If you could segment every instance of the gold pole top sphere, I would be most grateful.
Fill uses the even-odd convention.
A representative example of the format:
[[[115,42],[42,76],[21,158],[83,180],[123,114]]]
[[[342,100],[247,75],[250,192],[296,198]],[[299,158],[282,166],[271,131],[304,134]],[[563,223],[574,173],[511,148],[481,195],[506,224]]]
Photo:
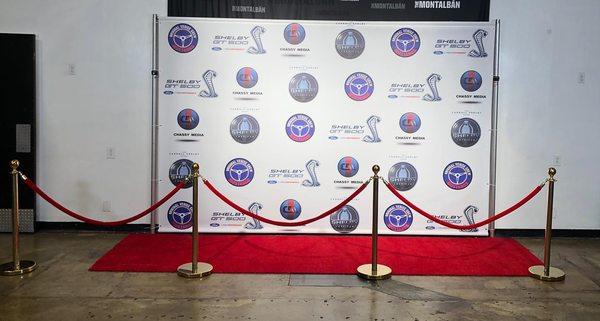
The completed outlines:
[[[193,163],[192,168],[194,171],[198,171],[199,169],[199,164],[197,163]]]
[[[555,168],[554,167],[550,167],[548,171],[548,175],[549,173],[550,177],[553,177],[556,173],[557,172]]]
[[[14,159],[10,161],[10,167],[14,170],[15,170],[19,167],[20,163],[17,159]]]
[[[380,170],[380,166],[378,165],[374,165],[372,168],[373,171],[376,176]]]

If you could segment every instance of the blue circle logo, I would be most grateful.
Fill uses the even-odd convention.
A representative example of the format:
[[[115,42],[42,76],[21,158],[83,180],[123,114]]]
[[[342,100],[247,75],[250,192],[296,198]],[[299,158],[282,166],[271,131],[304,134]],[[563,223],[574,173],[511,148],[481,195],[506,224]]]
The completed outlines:
[[[187,108],[189,109],[184,109],[180,111],[177,117],[177,121],[179,125],[182,129],[189,130],[196,128],[199,122],[199,117],[197,113],[192,109]]]
[[[365,100],[370,97],[374,90],[374,85],[373,81],[371,77],[365,73],[361,72],[357,72],[352,74],[346,79],[345,84],[345,89],[347,96],[356,101],[361,101]]]
[[[306,34],[305,30],[302,25],[301,25],[297,23],[292,23],[288,25],[287,25],[285,29],[284,30],[284,37],[285,39],[289,44],[296,45],[300,44],[305,38]]]
[[[198,36],[196,31],[193,27],[189,25],[184,23],[180,23],[171,28],[168,35],[168,41],[171,48],[177,52],[182,53],[188,53],[192,51],[197,45],[198,41]]]
[[[242,67],[237,73],[236,79],[238,84],[242,87],[247,89],[253,87],[257,84],[258,80],[258,75],[256,71],[252,68],[248,67]]]
[[[481,87],[482,83],[482,78],[480,74],[476,71],[472,70],[467,70],[469,71],[464,72],[461,77],[460,80],[461,87],[465,90],[469,92],[473,92],[477,90]]]
[[[170,224],[175,228],[181,230],[189,229],[192,225],[192,221],[193,209],[192,204],[184,201],[179,201],[170,206],[168,210],[167,217]]]
[[[413,219],[412,210],[411,212],[410,208],[402,204],[393,204],[387,208],[384,214],[384,222],[387,227],[392,231],[397,232],[401,232],[407,230],[412,225]]]
[[[446,185],[450,188],[456,190],[461,190],[469,186],[472,180],[472,171],[470,167],[465,163],[460,161],[454,161],[446,166],[443,173],[443,179]]]
[[[294,76],[290,81],[288,89],[290,94],[292,98],[299,102],[308,102],[314,99],[318,92],[318,85],[317,81],[315,77],[307,73],[301,73]]]
[[[400,162],[393,165],[390,169],[388,175],[388,180],[397,190],[402,191],[406,191],[412,189],[416,184],[418,180],[418,174],[416,168],[412,164],[405,162]]]
[[[301,206],[299,202],[293,199],[288,199],[284,201],[283,201],[280,206],[280,212],[283,217],[288,220],[293,220],[297,218],[298,218],[302,211]]]
[[[169,169],[169,178],[173,185],[177,185],[182,182],[186,180],[192,172],[192,168],[193,162],[187,159],[181,159],[174,162]],[[192,186],[192,180],[190,179],[184,184],[183,188],[188,188]]]
[[[241,158],[235,158],[228,163],[225,168],[224,172],[226,180],[232,185],[237,187],[241,187],[249,184],[252,180],[254,176],[254,169],[252,165],[248,160]]]
[[[412,134],[418,131],[421,125],[421,120],[419,116],[415,113],[411,112],[409,112],[402,115],[399,122],[400,128],[406,133]]]
[[[357,174],[357,173],[359,169],[359,163],[352,157],[348,156],[341,158],[338,164],[338,171],[342,176],[347,177],[352,177]]]
[[[419,49],[420,45],[420,38],[418,34],[415,30],[408,28],[401,28],[396,31],[392,36],[390,42],[391,47],[393,51],[396,55],[404,58],[413,56]]]
[[[341,233],[348,233],[356,229],[359,223],[359,215],[357,210],[353,207],[349,205],[344,205],[341,209],[330,215],[330,223],[333,229]]]
[[[304,114],[296,114],[289,118],[286,124],[286,132],[289,138],[296,142],[304,142],[310,139],[314,134],[315,128],[313,120],[308,116]]]

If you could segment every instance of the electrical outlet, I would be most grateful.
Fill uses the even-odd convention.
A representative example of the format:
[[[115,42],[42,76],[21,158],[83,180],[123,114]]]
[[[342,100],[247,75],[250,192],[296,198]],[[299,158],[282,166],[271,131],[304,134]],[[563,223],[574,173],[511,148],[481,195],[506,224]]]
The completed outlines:
[[[559,155],[553,155],[552,162],[552,164],[550,165],[558,167],[561,166],[562,162],[561,156]]]
[[[109,201],[103,201],[102,204],[102,211],[105,212],[111,212],[111,202]]]
[[[578,75],[578,84],[585,84],[585,73],[583,72],[579,72]]]
[[[68,64],[67,65],[67,71],[68,75],[74,76],[75,74],[76,76],[76,68],[75,64],[70,63]]]
[[[115,159],[116,157],[115,147],[109,146],[106,150],[106,159]]]

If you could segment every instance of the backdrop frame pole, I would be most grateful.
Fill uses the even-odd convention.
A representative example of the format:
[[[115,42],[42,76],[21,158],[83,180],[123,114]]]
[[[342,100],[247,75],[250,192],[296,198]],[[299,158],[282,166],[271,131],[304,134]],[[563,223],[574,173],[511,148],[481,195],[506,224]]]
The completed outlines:
[[[495,22],[494,45],[494,57],[493,78],[492,99],[491,122],[491,134],[490,157],[489,188],[489,195],[488,218],[494,215],[496,208],[496,180],[497,146],[498,109],[499,75],[499,57],[500,35],[500,20],[496,18]],[[495,237],[495,222],[491,221],[488,226],[488,232],[491,237]]]
[[[158,177],[158,83],[159,79],[158,68],[158,24],[159,22],[157,14],[153,14],[152,19],[153,26],[152,45],[152,68],[151,72],[152,80],[152,107],[151,154],[151,204],[155,204],[157,200],[158,180],[157,175]],[[150,233],[155,233],[157,225],[157,213],[155,209],[150,216]]]

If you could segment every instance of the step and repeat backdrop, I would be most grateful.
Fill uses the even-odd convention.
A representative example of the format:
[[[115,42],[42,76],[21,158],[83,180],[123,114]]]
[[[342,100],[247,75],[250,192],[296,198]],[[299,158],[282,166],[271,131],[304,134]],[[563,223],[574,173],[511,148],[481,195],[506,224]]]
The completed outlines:
[[[336,205],[373,174],[371,168],[375,163],[381,166],[381,175],[412,201],[443,219],[456,224],[465,224],[487,218],[494,33],[494,25],[489,23],[345,22],[187,18],[161,18],[159,22],[159,88],[158,195],[164,195],[189,174],[193,162],[200,163],[200,172],[228,197],[249,210],[274,220],[291,221],[311,218]],[[372,216],[372,192],[370,188],[329,218],[299,228],[282,228],[258,222],[235,211],[215,197],[200,184],[200,232],[289,233],[370,233]],[[433,223],[410,209],[381,186],[380,195],[379,232],[386,234],[487,235],[485,227],[469,231],[450,230]],[[158,211],[160,232],[184,232],[191,230],[191,188],[190,184]]]

